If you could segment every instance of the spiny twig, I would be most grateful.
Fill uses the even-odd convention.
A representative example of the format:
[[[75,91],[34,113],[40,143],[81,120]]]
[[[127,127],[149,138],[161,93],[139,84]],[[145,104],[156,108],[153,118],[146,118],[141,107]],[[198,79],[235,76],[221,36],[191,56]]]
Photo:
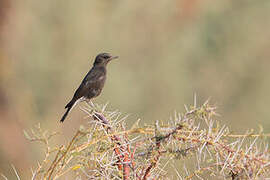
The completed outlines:
[[[268,146],[262,137],[270,137],[270,134],[265,134],[261,131],[257,134],[252,131],[250,131],[245,134],[231,134],[228,126],[221,126],[217,121],[213,120],[216,108],[212,106],[207,102],[199,107],[195,100],[195,105],[190,108],[186,105],[186,112],[182,114],[175,114],[174,119],[170,118],[170,123],[166,123],[159,125],[157,121],[154,128],[152,124],[141,127],[136,123],[130,129],[126,129],[125,122],[126,115],[122,119],[122,114],[118,111],[109,112],[105,110],[105,106],[100,106],[92,104],[82,109],[86,114],[89,120],[89,126],[78,131],[69,142],[66,148],[61,145],[51,149],[49,140],[52,136],[47,132],[42,130],[39,125],[38,131],[33,133],[33,137],[29,137],[30,141],[44,143],[46,147],[45,158],[33,173],[33,179],[38,179],[38,177],[44,177],[39,179],[56,179],[70,172],[76,171],[79,176],[85,176],[89,179],[134,179],[138,180],[157,179],[165,175],[167,172],[165,168],[170,159],[176,159],[181,160],[186,158],[195,156],[196,161],[193,170],[186,168],[186,179],[191,179],[194,177],[202,178],[203,175],[207,178],[210,172],[217,177],[218,176],[225,178],[229,177],[233,179],[250,179],[263,178],[270,170],[270,158]],[[178,172],[176,175],[179,177],[185,176]],[[167,159],[166,164],[162,161]],[[53,152],[56,152],[53,159]],[[247,143],[249,139],[253,141]]]

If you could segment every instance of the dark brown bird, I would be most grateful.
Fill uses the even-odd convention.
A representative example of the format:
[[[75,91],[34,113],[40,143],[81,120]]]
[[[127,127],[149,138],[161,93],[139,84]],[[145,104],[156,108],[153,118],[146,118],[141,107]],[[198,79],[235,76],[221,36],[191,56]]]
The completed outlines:
[[[85,100],[89,101],[91,99],[98,96],[101,92],[104,86],[104,85],[106,78],[106,67],[108,63],[109,62],[114,59],[118,58],[118,56],[112,56],[108,53],[101,53],[96,56],[93,66],[87,74],[81,83],[79,87],[75,92],[73,97],[69,103],[65,106],[66,111],[62,118],[61,118],[60,122],[63,122],[71,109],[75,106],[77,102]]]

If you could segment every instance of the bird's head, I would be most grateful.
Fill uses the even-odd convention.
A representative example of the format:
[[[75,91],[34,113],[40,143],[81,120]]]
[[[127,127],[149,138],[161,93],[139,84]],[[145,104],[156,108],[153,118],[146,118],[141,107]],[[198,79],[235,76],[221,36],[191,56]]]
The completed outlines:
[[[108,62],[109,62],[114,59],[118,58],[118,56],[113,56],[108,53],[101,53],[97,55],[95,59],[94,66],[106,66]]]

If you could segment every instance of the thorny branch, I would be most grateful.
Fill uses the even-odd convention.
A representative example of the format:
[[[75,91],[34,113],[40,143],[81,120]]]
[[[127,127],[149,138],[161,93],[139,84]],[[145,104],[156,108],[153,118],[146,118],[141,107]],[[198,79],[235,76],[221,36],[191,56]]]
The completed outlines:
[[[100,106],[91,104],[87,104],[82,110],[86,113],[89,118],[89,126],[81,129],[75,134],[66,147],[63,145],[53,148],[50,147],[50,140],[56,133],[50,134],[42,130],[39,126],[37,131],[32,131],[32,137],[26,133],[26,136],[32,141],[42,142],[46,146],[45,157],[44,159],[33,172],[32,179],[57,179],[62,176],[66,176],[72,172],[76,172],[73,176],[89,179],[134,179],[138,180],[155,179],[174,178],[190,179],[197,177],[203,179],[209,179],[209,175],[219,177],[235,179],[249,179],[264,178],[269,175],[270,167],[270,157],[268,145],[263,138],[268,138],[270,134],[248,132],[242,135],[231,134],[228,127],[220,125],[217,121],[213,120],[216,108],[210,105],[208,101],[201,106],[197,107],[196,104],[190,108],[186,107],[186,113],[182,114],[175,114],[175,117],[168,122],[161,125],[157,121],[154,125],[147,125],[140,127],[137,122],[131,128],[127,130],[125,124],[126,117],[122,117],[121,113],[117,111],[111,112],[105,110],[107,106]],[[188,166],[188,169],[175,163],[169,159],[179,160],[185,163],[190,158],[194,158],[194,166]],[[170,169],[165,167],[171,165],[175,168],[176,174],[172,175]]]

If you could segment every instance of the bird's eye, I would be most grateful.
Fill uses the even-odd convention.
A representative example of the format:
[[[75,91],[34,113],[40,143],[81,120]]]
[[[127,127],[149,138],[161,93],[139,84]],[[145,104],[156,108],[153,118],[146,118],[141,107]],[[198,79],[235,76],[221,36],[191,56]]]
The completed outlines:
[[[105,59],[108,59],[110,57],[108,56],[104,56]]]

